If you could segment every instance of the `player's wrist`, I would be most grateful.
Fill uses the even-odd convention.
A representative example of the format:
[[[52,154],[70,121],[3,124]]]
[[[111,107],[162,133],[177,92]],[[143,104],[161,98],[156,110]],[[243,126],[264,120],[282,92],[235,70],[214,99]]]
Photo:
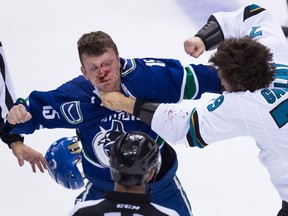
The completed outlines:
[[[212,50],[217,47],[220,43],[220,42],[224,40],[224,36],[222,30],[215,17],[212,15],[208,20],[208,22],[199,30],[195,36],[195,37],[199,37],[201,39],[205,46],[205,50],[208,51],[208,50]]]

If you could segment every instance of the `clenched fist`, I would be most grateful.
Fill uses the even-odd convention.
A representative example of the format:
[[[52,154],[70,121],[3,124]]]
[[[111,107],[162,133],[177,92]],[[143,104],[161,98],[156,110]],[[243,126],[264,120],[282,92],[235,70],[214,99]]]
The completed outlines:
[[[184,48],[186,53],[193,57],[198,58],[205,50],[205,45],[202,40],[198,37],[193,37],[184,41]]]
[[[135,103],[135,99],[131,97],[127,97],[121,93],[116,91],[114,92],[101,92],[100,94],[100,98],[102,102],[103,106],[113,111],[122,110],[131,114],[133,114],[134,105]]]

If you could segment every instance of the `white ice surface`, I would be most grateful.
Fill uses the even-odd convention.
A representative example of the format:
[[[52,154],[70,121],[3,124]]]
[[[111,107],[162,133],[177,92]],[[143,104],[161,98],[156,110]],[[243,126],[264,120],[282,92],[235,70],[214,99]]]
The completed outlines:
[[[186,55],[183,49],[183,41],[196,33],[198,23],[193,22],[193,18],[186,13],[185,1],[169,0],[56,0],[45,1],[29,0],[12,0],[6,1],[2,0],[0,6],[0,39],[3,44],[17,96],[25,97],[33,90],[50,90],[80,74],[80,65],[77,54],[76,43],[79,37],[84,33],[96,30],[102,30],[110,34],[117,44],[121,57],[158,57],[177,58],[182,60],[185,65],[190,62],[199,63],[206,63],[209,53],[196,60]],[[178,175],[190,200],[195,216],[248,216],[252,215],[271,216],[276,214],[280,207],[281,201],[270,181],[267,171],[257,160],[258,150],[252,139],[248,138],[238,138],[209,146],[205,149],[187,148],[182,145],[175,146],[179,159]],[[48,173],[32,173],[30,166],[26,163],[24,167],[20,168],[15,157],[5,144],[0,144],[1,193],[0,208],[0,216],[36,216],[67,215],[73,205],[74,199],[81,191],[66,190],[55,183],[50,177]],[[64,136],[74,135],[74,130],[41,130],[32,135],[26,136],[25,143],[44,154],[51,143]],[[249,3],[257,3],[272,11],[282,24],[286,20],[287,8],[285,0],[258,0],[252,1],[244,0],[235,3],[243,6]],[[190,11],[197,10],[209,11],[204,8],[194,8]],[[204,97],[208,99],[212,96],[208,95]]]

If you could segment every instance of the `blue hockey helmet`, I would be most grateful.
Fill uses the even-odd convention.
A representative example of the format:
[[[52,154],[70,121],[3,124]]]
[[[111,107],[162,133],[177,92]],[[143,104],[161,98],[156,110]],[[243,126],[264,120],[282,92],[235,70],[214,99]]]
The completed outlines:
[[[84,186],[84,179],[81,172],[79,170],[77,165],[81,164],[82,158],[81,149],[79,145],[77,135],[72,137],[65,137],[58,140],[51,145],[45,154],[45,158],[47,162],[48,166],[48,170],[51,177],[59,184],[66,188],[71,189],[79,189]]]
[[[110,150],[110,170],[113,181],[128,187],[141,185],[146,183],[151,169],[155,169],[154,178],[159,171],[161,164],[161,157],[159,148],[157,144],[149,135],[142,132],[136,131],[132,131],[132,132],[121,135],[116,139]]]

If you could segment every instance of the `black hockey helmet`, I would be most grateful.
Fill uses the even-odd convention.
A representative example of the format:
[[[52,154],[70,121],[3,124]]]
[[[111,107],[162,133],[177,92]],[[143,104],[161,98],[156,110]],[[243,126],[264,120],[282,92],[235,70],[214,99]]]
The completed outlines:
[[[134,131],[135,132],[125,133],[118,137],[112,146],[110,152],[110,170],[113,181],[126,186],[136,186],[144,184],[148,177],[151,169],[154,168],[156,172],[154,176],[158,173],[161,165],[161,157],[159,148],[156,142],[148,135],[142,132]]]

